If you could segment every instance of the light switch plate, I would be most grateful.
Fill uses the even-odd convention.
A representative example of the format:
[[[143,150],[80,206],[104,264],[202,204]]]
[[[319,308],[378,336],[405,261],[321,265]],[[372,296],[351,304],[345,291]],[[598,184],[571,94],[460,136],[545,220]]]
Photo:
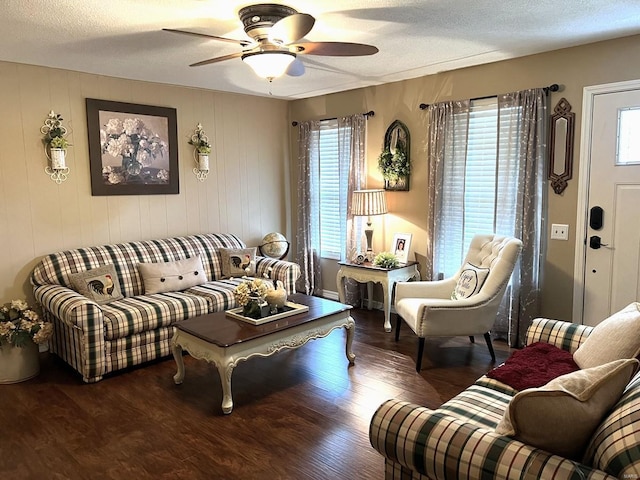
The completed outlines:
[[[550,238],[553,239],[564,240],[568,240],[568,236],[569,226],[565,224],[552,224],[551,229],[551,234]]]

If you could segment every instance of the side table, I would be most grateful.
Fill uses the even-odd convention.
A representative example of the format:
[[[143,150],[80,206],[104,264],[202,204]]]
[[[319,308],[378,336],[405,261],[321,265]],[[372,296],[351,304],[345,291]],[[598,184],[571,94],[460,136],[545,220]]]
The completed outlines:
[[[396,282],[407,281],[419,275],[417,268],[417,262],[411,262],[395,268],[388,269],[375,266],[370,263],[365,263],[360,265],[347,262],[339,262],[340,267],[336,278],[339,300],[341,303],[345,303],[345,286],[344,282],[345,278],[350,278],[360,283],[367,283],[368,287],[368,308],[372,309],[372,297],[373,283],[381,283],[383,290],[384,314],[384,328],[386,332],[391,332],[390,312],[393,300],[393,288]]]

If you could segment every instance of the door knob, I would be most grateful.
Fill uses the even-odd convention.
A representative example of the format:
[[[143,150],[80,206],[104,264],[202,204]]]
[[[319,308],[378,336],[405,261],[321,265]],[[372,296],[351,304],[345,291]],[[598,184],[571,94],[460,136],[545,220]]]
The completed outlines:
[[[591,236],[590,239],[589,244],[590,248],[594,249],[598,249],[602,247],[603,246],[608,246],[608,244],[605,244],[601,243],[601,237],[599,236]]]

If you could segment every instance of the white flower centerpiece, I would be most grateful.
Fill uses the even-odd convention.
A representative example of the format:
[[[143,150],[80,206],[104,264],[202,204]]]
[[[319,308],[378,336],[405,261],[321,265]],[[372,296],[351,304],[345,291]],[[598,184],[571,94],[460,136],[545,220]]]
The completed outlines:
[[[259,278],[255,278],[250,280],[245,281],[237,286],[234,291],[234,294],[237,304],[243,308],[242,314],[247,317],[256,319],[262,317],[262,307],[266,304],[265,297],[269,289],[268,283],[264,280]]]
[[[127,181],[133,177],[140,180],[145,184],[169,184],[169,171],[163,168],[152,168],[153,162],[160,157],[163,157],[168,147],[166,142],[156,133],[150,130],[140,118],[127,118],[123,120],[116,118],[111,118],[100,131],[100,138],[102,154],[108,154],[115,158],[122,157],[122,162],[120,167],[108,166],[103,167],[103,175],[109,184],[118,184]]]
[[[211,152],[211,145],[203,129],[201,124],[198,124],[194,133],[188,142],[191,145],[195,147],[198,157],[198,170],[205,171],[209,171],[209,155]]]

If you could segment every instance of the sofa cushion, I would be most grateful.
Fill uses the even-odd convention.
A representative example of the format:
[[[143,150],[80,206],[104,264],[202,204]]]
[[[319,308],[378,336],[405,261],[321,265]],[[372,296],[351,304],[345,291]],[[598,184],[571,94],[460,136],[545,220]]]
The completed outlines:
[[[511,401],[501,421],[496,428],[497,433],[514,437],[522,442],[564,457],[580,460],[593,433],[605,415],[618,400],[637,368],[639,362],[634,359],[623,359],[588,369],[578,371],[556,378],[543,387],[525,390],[516,394]]]
[[[436,411],[458,418],[482,428],[495,428],[502,418],[511,399],[517,392],[510,387],[496,380],[483,376],[472,385],[450,400],[439,407]]]
[[[489,273],[489,268],[481,268],[467,262],[462,270],[451,298],[455,300],[458,299],[458,300],[471,297],[479,292]]]
[[[582,462],[604,471],[617,478],[637,478],[640,471],[640,437],[637,433],[640,429],[640,374],[637,374],[627,387],[622,397],[598,427],[592,437]]]
[[[112,340],[126,337],[131,335],[169,325],[184,319],[209,313],[209,305],[206,298],[193,295],[183,292],[167,292],[156,294],[132,297],[128,297],[118,301],[112,302],[102,307],[104,316],[105,334],[105,339]]]
[[[640,303],[634,302],[601,322],[593,329],[589,336],[574,353],[574,359],[581,369],[588,368],[607,363],[617,359],[637,357],[640,353]]]
[[[150,263],[142,263],[138,264],[138,268],[143,279],[145,294],[150,294],[185,290],[193,286],[201,284],[206,282],[206,278],[203,265],[200,256],[198,255],[186,259],[168,262]]]
[[[119,280],[114,265],[110,264],[69,275],[69,278],[74,290],[95,302],[99,304],[105,304],[123,298],[119,284]]]
[[[488,372],[487,376],[498,380],[510,386],[519,391],[543,386],[555,378],[575,371],[579,369],[578,365],[574,362],[572,354],[553,345],[542,342],[536,342],[515,352],[501,365]]]
[[[228,278],[231,277],[254,276],[256,272],[256,247],[249,248],[238,249],[230,248],[220,248],[222,267],[222,272],[223,276]]]

